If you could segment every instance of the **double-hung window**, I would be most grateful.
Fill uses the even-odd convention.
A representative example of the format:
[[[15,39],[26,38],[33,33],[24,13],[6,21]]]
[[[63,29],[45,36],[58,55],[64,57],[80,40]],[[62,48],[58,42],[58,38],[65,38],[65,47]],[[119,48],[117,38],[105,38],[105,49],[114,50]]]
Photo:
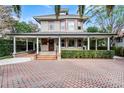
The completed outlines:
[[[65,30],[65,22],[63,20],[61,23],[61,31]]]
[[[74,23],[74,21],[68,21],[68,30],[71,31],[75,30]]]
[[[55,30],[55,23],[53,22],[49,22],[49,30]]]

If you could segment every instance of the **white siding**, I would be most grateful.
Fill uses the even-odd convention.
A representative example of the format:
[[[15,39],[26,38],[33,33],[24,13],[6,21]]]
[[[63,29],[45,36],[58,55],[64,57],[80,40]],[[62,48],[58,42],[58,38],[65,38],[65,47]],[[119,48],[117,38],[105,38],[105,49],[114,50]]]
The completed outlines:
[[[41,21],[41,31],[62,31],[64,30],[61,30],[61,22],[59,21]],[[68,22],[71,22],[69,21],[74,22],[74,30],[71,31],[83,31],[83,23],[81,21],[74,19],[65,19],[67,20],[63,20],[61,21],[65,23],[65,27],[66,27],[64,31],[70,31],[68,29]],[[50,24],[52,24],[53,22],[54,27],[55,25],[54,30],[50,30]],[[78,26],[81,26],[81,30],[78,30]]]
[[[55,21],[55,29],[56,31],[60,31],[60,22],[59,21]]]
[[[48,31],[48,21],[41,21],[41,31]]]

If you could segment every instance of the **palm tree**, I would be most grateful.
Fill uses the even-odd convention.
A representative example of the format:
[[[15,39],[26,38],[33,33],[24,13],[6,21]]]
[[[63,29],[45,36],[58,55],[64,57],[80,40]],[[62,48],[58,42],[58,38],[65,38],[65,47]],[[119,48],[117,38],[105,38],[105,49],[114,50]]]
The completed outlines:
[[[57,20],[60,14],[61,5],[60,7],[60,5],[55,5],[55,10],[56,18]]]
[[[112,16],[112,12],[115,6],[116,5],[106,5],[106,8],[107,14],[109,17]]]
[[[84,14],[85,9],[85,5],[79,5],[78,8],[78,10],[80,18],[82,18],[82,17]]]
[[[18,18],[20,18],[21,12],[21,6],[19,5],[12,5],[12,8],[15,13],[16,14]]]
[[[19,5],[12,5],[12,9],[14,13],[15,13],[18,18],[20,18],[21,12],[21,6]],[[14,27],[17,21],[14,20],[11,24],[13,25],[11,27],[13,32],[17,32],[15,31],[15,27]]]

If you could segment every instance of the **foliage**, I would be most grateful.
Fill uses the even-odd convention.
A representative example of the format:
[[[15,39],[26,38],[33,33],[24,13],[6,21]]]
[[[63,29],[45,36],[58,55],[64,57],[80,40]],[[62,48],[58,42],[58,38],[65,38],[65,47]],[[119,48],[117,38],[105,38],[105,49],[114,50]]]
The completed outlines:
[[[58,19],[60,12],[61,6],[59,5],[55,5],[55,9],[56,19]]]
[[[61,53],[62,58],[113,58],[114,54],[114,51],[110,50],[109,51],[107,50],[96,50],[98,51],[94,50],[62,50],[62,55]]]
[[[30,32],[35,32],[41,30],[37,27],[39,26],[31,21],[30,22],[29,20],[28,25],[30,25],[32,31]]]
[[[109,32],[107,33],[112,32],[116,32],[121,30],[124,26],[124,21],[123,23],[124,19],[124,11],[123,13],[124,9],[124,6],[116,5],[118,6],[89,6],[90,12],[89,11],[90,21],[88,22],[93,22],[93,24],[99,25],[103,32]]]
[[[79,5],[78,8],[79,15],[82,19],[82,17],[84,14],[85,9],[85,5]]]
[[[11,7],[9,6],[0,5],[0,32],[4,33],[3,30],[7,28],[9,29],[11,26],[11,18],[12,20],[11,15]]]
[[[1,23],[0,28],[0,32],[2,32],[2,34],[9,33],[7,32],[11,33],[9,32],[13,31],[13,27],[15,19],[12,17],[12,13],[14,12],[18,17],[20,17],[21,7],[20,5],[11,5],[13,6],[7,5],[0,5],[0,25]]]
[[[12,10],[14,11],[18,18],[20,18],[21,12],[21,6],[19,5],[12,5]]]
[[[87,28],[87,32],[94,32],[92,33],[96,32],[99,32],[98,28],[94,26],[95,27],[89,27]]]
[[[12,53],[12,40],[8,40],[0,39],[0,57],[5,56],[11,55]]]
[[[13,40],[0,39],[0,57],[8,56],[12,55],[13,51]],[[26,49],[26,44],[25,40],[16,40],[16,51],[18,52],[27,50]],[[29,50],[31,50],[33,49],[33,43],[32,42],[28,42],[29,48],[28,46]]]
[[[28,24],[25,22],[16,22],[14,26],[15,27],[15,31],[18,33],[25,33],[32,32],[32,27]]]
[[[115,5],[106,5],[106,8],[107,14],[110,18],[112,15],[112,13],[114,9]]]
[[[115,50],[115,55],[119,56],[124,57],[124,47],[113,47],[114,52]]]

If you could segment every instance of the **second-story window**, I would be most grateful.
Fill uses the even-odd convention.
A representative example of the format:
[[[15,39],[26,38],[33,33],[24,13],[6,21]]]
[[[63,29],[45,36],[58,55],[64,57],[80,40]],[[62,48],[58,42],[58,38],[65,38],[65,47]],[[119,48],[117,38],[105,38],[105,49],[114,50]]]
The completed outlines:
[[[74,21],[68,21],[68,30],[72,31],[73,29],[74,31]]]
[[[61,22],[61,30],[65,30],[65,22],[63,22],[65,21]]]
[[[79,23],[77,24],[78,26],[77,25],[78,30],[81,30],[81,22],[77,22]]]
[[[51,30],[55,30],[55,26],[54,22],[49,22],[49,29]]]

